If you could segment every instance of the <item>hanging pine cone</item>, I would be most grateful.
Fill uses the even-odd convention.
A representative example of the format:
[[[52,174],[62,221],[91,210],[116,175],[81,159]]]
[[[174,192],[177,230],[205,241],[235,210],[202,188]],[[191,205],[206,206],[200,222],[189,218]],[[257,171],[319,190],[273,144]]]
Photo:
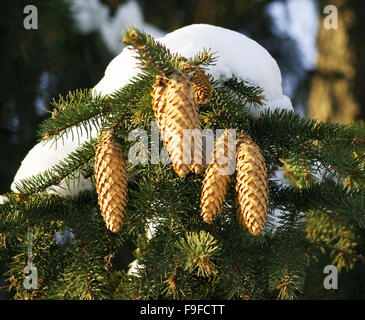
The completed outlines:
[[[212,153],[210,163],[206,170],[202,185],[201,202],[201,214],[205,222],[211,224],[216,217],[219,211],[221,211],[231,177],[231,175],[234,171],[234,167],[230,171],[230,167],[234,166],[235,149],[235,140],[233,143],[229,143],[228,134],[228,130],[225,130],[223,134],[216,140]],[[224,163],[226,158],[229,163]]]
[[[164,130],[166,127],[165,119],[166,93],[166,88],[167,88],[166,84],[168,83],[168,79],[157,75],[155,83],[153,85],[153,90],[151,94],[152,98],[152,104],[155,116],[156,121],[159,129],[159,131],[164,142],[165,144],[164,135]]]
[[[127,185],[127,173],[126,164],[123,155],[123,151],[121,146],[110,131],[106,131],[103,135],[96,148],[95,161],[95,167],[96,187],[98,195],[98,200],[101,212],[107,227],[111,231],[116,233],[120,230],[123,224],[126,212],[127,194],[128,190]]]
[[[200,104],[204,104],[208,102],[211,98],[212,92],[212,87],[210,79],[203,69],[189,63],[188,61],[183,64],[183,69],[190,79],[194,90],[194,98],[196,102]]]
[[[238,147],[236,161],[236,189],[238,193],[239,207],[238,218],[242,226],[246,226],[251,233],[256,236],[260,234],[265,229],[267,215],[269,194],[268,185],[268,177],[265,162],[262,154],[259,148],[247,135],[238,140]]]
[[[190,170],[196,173],[202,172],[203,168],[203,154],[202,137],[198,106],[193,97],[194,91],[190,82],[184,74],[177,70],[169,79],[163,81],[167,83],[165,88],[163,83],[155,84],[153,95],[154,110],[157,110],[157,122],[163,139],[168,151],[175,171],[180,177],[184,177]],[[191,132],[197,140],[191,141],[190,136]],[[165,108],[162,107],[166,100]],[[187,139],[184,142],[184,134]]]

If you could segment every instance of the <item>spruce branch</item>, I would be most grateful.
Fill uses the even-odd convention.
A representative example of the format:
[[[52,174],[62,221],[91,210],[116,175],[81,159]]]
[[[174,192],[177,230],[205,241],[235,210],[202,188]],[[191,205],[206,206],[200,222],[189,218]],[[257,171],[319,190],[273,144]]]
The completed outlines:
[[[312,119],[307,119],[300,116],[299,114],[292,111],[282,110],[276,110],[274,111],[267,111],[263,112],[259,122],[254,123],[254,128],[258,133],[271,132],[275,134],[275,138],[282,138],[283,136],[296,137],[301,136],[299,137],[305,141],[342,141],[347,143],[347,144],[355,138],[360,138],[365,136],[365,129],[360,127],[336,123],[327,123]]]
[[[189,270],[190,273],[197,269],[197,275],[199,276],[208,277],[215,273],[214,269],[215,267],[214,260],[219,254],[219,246],[217,240],[210,234],[204,231],[187,233],[185,239],[181,239],[177,246],[180,251],[181,256],[185,259],[185,270]]]
[[[152,90],[152,84],[154,80],[153,76],[145,73],[141,73],[129,81],[129,83],[117,91],[110,95],[110,100],[111,108],[109,113],[104,117],[103,130],[108,130],[114,128],[122,128],[127,131],[139,127],[146,128],[146,124],[151,120],[152,111],[151,110],[151,98],[150,94]],[[149,110],[151,114],[147,114]]]
[[[77,128],[76,132],[79,137],[82,133],[82,127],[88,135],[92,128],[98,129],[101,124],[101,116],[110,111],[112,102],[107,99],[109,98],[93,97],[91,90],[77,90],[73,92],[69,92],[65,97],[60,96],[58,101],[53,100],[52,104],[54,108],[52,116],[41,123],[40,128],[38,132],[39,136],[46,140],[55,138],[56,140],[60,139],[63,135],[68,133],[75,134],[70,130],[73,128]],[[76,138],[73,135],[72,140]]]
[[[221,84],[217,81],[213,81],[212,85],[213,87],[212,96],[209,103],[201,108],[201,114],[204,119],[205,125],[206,128],[217,129],[225,128],[238,129],[241,131],[246,131],[249,127],[249,115],[247,106],[241,103],[237,98],[237,94],[228,87]],[[254,87],[244,87],[247,91],[247,99],[249,99],[249,95],[257,89]]]
[[[361,185],[365,182],[365,172],[363,163],[361,157],[355,157],[354,152],[360,155],[362,151],[360,145],[348,143],[355,137],[362,137],[365,133],[363,129],[341,124],[325,123],[314,120],[305,119],[296,113],[281,110],[283,111],[264,112],[259,121],[252,122],[250,128],[244,127],[255,141],[259,145],[266,151],[265,155],[269,163],[273,162],[268,158],[285,159],[290,159],[290,165],[296,167],[301,170],[303,177],[312,173],[325,172],[345,181],[351,179],[351,182],[356,184]]]
[[[365,258],[364,256],[360,254],[356,254],[347,250],[335,247],[329,244],[318,241],[309,240],[310,243],[316,246],[323,247],[339,253],[349,257],[364,264],[365,264]]]
[[[236,94],[236,98],[240,103],[240,104],[244,105],[248,104],[258,108],[262,105],[263,101],[266,101],[265,97],[263,93],[263,89],[259,87],[248,81],[244,81],[239,79],[234,75],[228,80],[223,83],[226,87],[230,89]]]
[[[299,189],[296,187],[290,187],[280,186],[270,181],[271,206],[284,210],[290,210],[294,207],[303,212],[311,210],[319,210],[325,212],[335,218],[337,222],[346,225],[351,225],[356,224],[361,228],[365,228],[364,200],[364,195],[356,189],[345,187],[330,180],[326,180],[320,183],[315,183],[305,189]]]
[[[86,142],[69,155],[63,160],[49,169],[32,177],[24,179],[17,183],[16,184],[16,188],[19,193],[19,197],[23,200],[33,194],[45,191],[53,186],[59,185],[61,181],[71,176],[74,178],[81,173],[78,171],[87,166],[89,162],[93,159],[95,151],[94,150],[96,139],[91,139],[90,141]]]
[[[141,99],[144,105],[150,106],[146,102],[146,95],[150,101],[150,94],[153,76],[145,74],[139,74],[131,79],[128,84],[110,95],[103,97],[93,95],[91,90],[77,90],[73,92],[69,92],[65,98],[60,97],[58,101],[52,101],[53,109],[52,116],[47,119],[40,125],[39,134],[44,140],[49,140],[53,139],[57,140],[62,139],[64,135],[71,134],[73,139],[79,138],[83,134],[90,136],[93,128],[97,131],[104,131],[116,127],[123,127],[126,125],[130,130],[132,121],[136,116],[137,107],[141,107]],[[125,119],[131,119],[126,124]],[[76,133],[77,137],[73,137]],[[138,125],[141,122],[137,121]]]
[[[307,261],[304,249],[305,241],[304,234],[300,228],[297,228],[297,215],[294,211],[290,214],[292,222],[288,222],[288,227],[279,229],[271,240],[272,250],[269,254],[268,261],[269,281],[270,288],[279,290],[278,297],[280,299],[291,300],[296,298],[298,293],[302,292],[304,288],[305,272]],[[273,265],[274,260],[276,265]]]
[[[171,54],[170,50],[163,45],[159,43],[152,37],[148,34],[134,27],[130,27],[125,31],[123,33],[123,38],[122,42],[127,45],[131,45],[136,50],[138,54],[137,58],[140,60],[142,68],[146,73],[168,77],[173,73],[175,68],[182,70],[182,64],[188,61],[195,65],[199,65],[201,64],[205,66],[214,63],[214,59],[211,53],[206,49],[199,53],[192,59],[189,60],[177,54]]]

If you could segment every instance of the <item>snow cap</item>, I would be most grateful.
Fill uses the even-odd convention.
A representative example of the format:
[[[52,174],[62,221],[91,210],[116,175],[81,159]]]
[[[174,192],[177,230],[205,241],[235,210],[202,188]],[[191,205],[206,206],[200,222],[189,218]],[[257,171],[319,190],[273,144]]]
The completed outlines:
[[[72,128],[73,134],[72,132],[56,143],[53,141],[43,141],[38,143],[31,149],[23,160],[15,176],[11,185],[11,190],[14,192],[18,192],[16,185],[22,180],[38,174],[49,169],[60,162],[83,143],[87,141],[89,137],[83,129],[81,129],[82,134],[78,137],[76,129]],[[47,190],[48,193],[63,196],[76,195],[80,192],[86,190],[94,190],[94,185],[90,179],[84,178],[81,174],[80,179],[71,178],[63,180],[59,185]],[[96,136],[96,130],[93,128],[90,136]]]
[[[220,27],[206,24],[194,24],[179,29],[167,34],[163,37],[155,39],[156,41],[166,46],[172,53],[181,55],[187,58],[193,57],[204,48],[209,49],[214,53],[217,58],[215,65],[209,66],[206,71],[212,75],[215,80],[228,80],[234,76],[241,80],[248,81],[257,86],[261,87],[266,100],[260,108],[251,107],[250,114],[255,117],[259,117],[260,111],[268,109],[272,110],[276,108],[281,109],[293,110],[292,104],[289,98],[283,94],[282,87],[282,79],[280,70],[275,60],[264,47],[241,33]],[[138,61],[135,57],[136,53],[127,46],[118,56],[113,59],[107,68],[104,77],[94,88],[94,94],[106,95],[118,90],[125,85],[135,76],[140,72],[138,65]]]

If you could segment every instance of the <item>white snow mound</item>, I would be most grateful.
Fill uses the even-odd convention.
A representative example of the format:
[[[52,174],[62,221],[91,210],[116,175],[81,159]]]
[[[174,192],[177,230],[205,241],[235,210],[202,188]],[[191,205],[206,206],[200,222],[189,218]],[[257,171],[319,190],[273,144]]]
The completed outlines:
[[[71,132],[64,139],[57,142],[53,141],[40,142],[31,149],[23,160],[20,167],[17,172],[11,185],[11,189],[13,192],[17,192],[16,184],[20,182],[20,180],[25,179],[49,169],[65,158],[78,147],[82,145],[88,138],[85,132],[78,138],[75,128],[74,130],[73,128],[74,135],[73,139]],[[49,189],[48,193],[57,194],[61,196],[76,195],[80,192],[86,190],[92,190],[94,187],[91,179],[85,179],[81,174],[80,179],[64,179],[58,186],[54,186],[53,190]],[[96,132],[94,129],[91,133],[92,136],[96,136]]]
[[[155,40],[166,46],[172,53],[176,53],[188,58],[192,57],[204,48],[209,49],[216,55],[217,59],[216,64],[208,67],[207,72],[212,75],[215,80],[226,80],[234,76],[238,77],[241,80],[248,81],[262,88],[266,100],[261,108],[251,108],[250,112],[252,116],[259,117],[261,111],[268,109],[273,111],[275,108],[282,109],[293,110],[292,104],[289,98],[283,94],[282,87],[282,79],[280,70],[275,60],[266,49],[253,40],[240,33],[220,27],[204,24],[194,24],[181,28]],[[138,60],[135,58],[136,54],[130,47],[126,47],[120,54],[113,59],[105,71],[105,75],[101,81],[94,87],[94,94],[108,95],[114,92],[130,82],[131,78],[137,75],[140,71],[138,64]]]
[[[0,195],[0,204],[2,204],[6,203],[9,199],[5,196]]]

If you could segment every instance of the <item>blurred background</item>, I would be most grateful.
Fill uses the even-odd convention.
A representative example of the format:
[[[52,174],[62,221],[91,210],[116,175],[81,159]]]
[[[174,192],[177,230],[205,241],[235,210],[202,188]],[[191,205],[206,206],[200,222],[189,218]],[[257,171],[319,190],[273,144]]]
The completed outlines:
[[[48,114],[49,102],[73,89],[94,87],[102,77],[109,62],[122,50],[121,31],[128,25],[137,26],[157,38],[178,28],[194,23],[208,23],[238,31],[254,39],[267,49],[277,61],[282,72],[284,93],[290,97],[296,110],[303,116],[326,121],[347,123],[365,118],[365,92],[362,88],[365,78],[365,49],[364,40],[365,20],[360,18],[365,10],[365,2],[352,0],[183,0],[161,0],[157,1],[139,0],[51,0],[18,1],[2,0],[0,6],[1,53],[0,66],[0,144],[3,151],[0,160],[0,194],[8,192],[13,178],[24,156],[36,142],[38,125]],[[314,289],[323,281],[323,272],[315,267],[310,270],[304,298],[365,298],[359,279],[363,278],[363,268],[343,276],[349,278],[341,292]],[[23,25],[24,18],[28,15],[23,13],[24,7],[31,4],[38,8],[38,30],[26,30]],[[326,29],[324,9],[328,4],[336,6],[338,13],[338,29]]]

